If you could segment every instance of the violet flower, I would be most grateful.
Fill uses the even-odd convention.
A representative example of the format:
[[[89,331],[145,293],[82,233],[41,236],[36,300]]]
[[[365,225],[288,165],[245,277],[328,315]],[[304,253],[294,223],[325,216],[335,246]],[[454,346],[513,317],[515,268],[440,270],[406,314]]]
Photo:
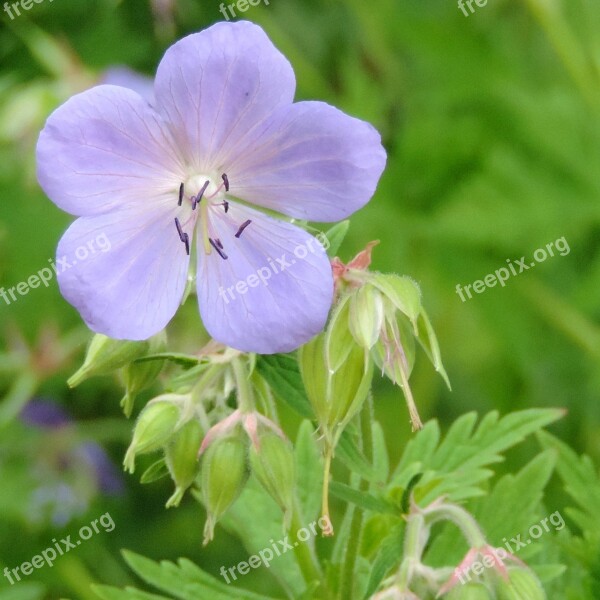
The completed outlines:
[[[158,68],[154,85],[155,101],[152,107],[134,91],[116,86],[99,86],[71,98],[50,116],[37,144],[38,180],[51,200],[64,210],[78,217],[59,242],[58,257],[68,257],[69,269],[59,269],[58,280],[62,295],[73,304],[91,329],[116,339],[145,340],[164,328],[173,317],[184,296],[193,250],[197,257],[197,291],[203,324],[214,339],[243,351],[270,353],[290,351],[306,342],[323,328],[332,302],[333,280],[329,261],[321,244],[299,227],[260,212],[254,206],[305,220],[333,222],[347,217],[370,201],[385,165],[386,155],[375,128],[322,102],[294,102],[295,80],[292,67],[259,27],[249,22],[219,23],[202,32],[186,37],[168,49]],[[77,249],[86,246],[102,233],[112,242],[110,252],[88,252],[85,260],[76,260]]]

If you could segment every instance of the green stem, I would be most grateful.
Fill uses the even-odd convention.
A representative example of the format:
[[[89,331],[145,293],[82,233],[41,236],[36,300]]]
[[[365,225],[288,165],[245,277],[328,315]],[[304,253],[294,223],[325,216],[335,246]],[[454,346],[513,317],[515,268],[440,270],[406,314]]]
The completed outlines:
[[[255,406],[253,394],[250,384],[247,370],[246,370],[241,358],[235,358],[231,362],[236,382],[238,406],[243,413],[253,412],[255,410]]]
[[[364,512],[354,507],[351,510],[353,511],[345,557],[342,568],[339,595],[339,600],[348,600],[354,597],[354,578],[364,522]],[[373,441],[372,422],[373,418],[372,409],[372,398],[369,396],[361,413],[362,450],[369,463],[372,463],[373,457]],[[369,483],[362,478],[358,486],[359,490],[364,491],[368,491],[369,487]]]
[[[422,512],[429,518],[429,525],[439,520],[447,520],[451,521],[458,526],[470,546],[476,548],[480,548],[487,545],[486,539],[474,517],[468,512],[460,506],[448,503],[445,503],[430,509],[426,509]]]
[[[325,450],[325,456],[324,471],[322,491],[322,497],[321,518],[327,518],[329,524],[322,531],[323,536],[333,536],[334,532],[330,516],[329,503],[329,484],[332,458],[333,454],[333,447],[328,443]]]
[[[408,518],[405,534],[403,559],[398,573],[396,577],[396,582],[401,590],[408,590],[412,578],[414,566],[420,561],[422,552],[422,531],[425,525],[425,519],[423,515],[419,513],[412,513]]]

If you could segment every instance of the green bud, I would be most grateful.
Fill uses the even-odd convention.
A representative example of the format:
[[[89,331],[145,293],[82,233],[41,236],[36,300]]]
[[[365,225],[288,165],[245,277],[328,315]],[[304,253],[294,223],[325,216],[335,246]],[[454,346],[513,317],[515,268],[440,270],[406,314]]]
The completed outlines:
[[[207,519],[204,532],[204,545],[213,539],[215,526],[218,521],[239,496],[245,487],[249,474],[247,466],[247,449],[249,440],[239,427],[235,432],[225,437],[219,438],[210,444],[203,455],[201,469],[201,490],[203,501],[207,511]]]
[[[261,484],[284,512],[284,522],[287,529],[289,527],[293,508],[293,498],[295,486],[295,462],[291,443],[272,431],[268,431],[259,435],[259,447],[251,445],[249,457],[252,471]]]
[[[327,340],[333,345],[337,343],[337,338],[333,336],[328,337],[327,332],[313,339],[299,350],[299,364],[307,395],[330,446],[334,446],[345,425],[358,413],[368,394],[373,372],[373,365],[366,352],[351,339],[345,348],[343,360],[335,360],[336,369],[327,369],[326,348]],[[341,357],[341,352],[337,349],[329,355]]]
[[[496,589],[498,600],[546,600],[546,595],[541,583],[535,574],[531,569],[514,567],[509,569],[509,581],[499,580],[497,583]]]
[[[352,295],[350,300],[349,317],[348,325],[351,333],[356,343],[367,350],[370,350],[376,343],[379,338],[384,318],[384,309],[383,300],[381,294],[377,289],[367,283],[361,287]]]
[[[173,434],[181,424],[182,406],[182,401],[185,397],[173,394],[167,394],[150,401],[142,411],[136,423],[132,441],[127,451],[124,461],[125,469],[133,474],[135,467],[135,455],[152,452],[161,448],[168,442]]]
[[[448,594],[444,596],[444,600],[493,600],[494,596],[483,583],[471,582],[473,583],[457,584]]]
[[[171,476],[176,485],[175,493],[167,501],[166,508],[178,506],[185,492],[193,483],[199,470],[198,453],[203,437],[203,431],[197,419],[192,419],[183,426],[172,438],[165,449],[165,460]]]
[[[69,387],[75,387],[90,377],[108,375],[136,359],[141,357],[148,353],[150,346],[150,341],[131,341],[115,340],[97,333],[91,340],[83,365],[68,381]]]

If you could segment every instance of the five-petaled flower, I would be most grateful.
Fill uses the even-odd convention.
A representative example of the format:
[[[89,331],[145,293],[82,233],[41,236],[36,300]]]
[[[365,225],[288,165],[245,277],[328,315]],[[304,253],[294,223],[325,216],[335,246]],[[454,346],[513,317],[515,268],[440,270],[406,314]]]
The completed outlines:
[[[306,245],[312,237],[301,228],[257,210],[253,205],[301,220],[333,222],[347,217],[370,201],[385,165],[386,155],[376,129],[322,102],[293,102],[296,81],[290,64],[259,27],[248,22],[219,23],[202,32],[188,36],[168,49],[157,70],[152,107],[132,89],[102,84],[70,99],[49,117],[37,146],[38,179],[45,192],[59,208],[79,217],[61,238],[57,254],[73,256],[75,249],[104,232],[112,243],[111,253],[99,253],[58,276],[61,293],[77,308],[90,329],[117,339],[143,340],[163,329],[173,317],[183,297],[191,266],[197,268],[197,293],[204,326],[215,339],[240,350],[267,353],[291,351],[322,330],[332,302],[333,280],[329,260],[321,247],[268,281],[268,285],[257,285],[230,304],[218,292],[236,285],[275,259]]]

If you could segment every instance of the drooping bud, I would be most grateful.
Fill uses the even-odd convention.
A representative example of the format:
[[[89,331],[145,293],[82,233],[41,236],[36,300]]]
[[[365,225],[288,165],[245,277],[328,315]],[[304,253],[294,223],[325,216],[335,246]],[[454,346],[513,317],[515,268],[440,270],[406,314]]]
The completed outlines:
[[[546,600],[546,595],[541,583],[533,571],[527,568],[513,567],[508,570],[508,580],[499,580],[496,587],[497,596],[498,600]]]
[[[132,441],[125,456],[124,463],[125,469],[133,474],[135,467],[135,455],[152,452],[165,446],[175,432],[182,424],[183,409],[188,397],[174,394],[165,394],[149,402],[142,411],[136,423]]]
[[[249,440],[241,428],[237,427],[229,434],[214,440],[207,448],[203,454],[201,468],[201,490],[203,502],[207,511],[207,519],[204,531],[204,545],[214,538],[214,529],[218,521],[239,496],[245,487],[249,474],[247,459]]]
[[[249,456],[252,471],[261,484],[273,499],[280,506],[284,513],[284,524],[288,529],[292,515],[295,480],[295,462],[291,443],[273,431],[267,431],[258,434],[258,445],[251,444]]]
[[[164,364],[162,360],[147,360],[149,361],[138,362],[134,361],[129,363],[123,369],[123,376],[126,392],[120,404],[123,409],[125,416],[129,418],[133,409],[133,405],[138,394],[152,385],[160,373]],[[166,346],[166,336],[162,333],[150,339],[147,354],[155,354],[163,351]]]
[[[166,503],[167,508],[179,505],[186,490],[192,485],[199,471],[198,452],[202,441],[203,433],[201,425],[197,419],[192,419],[184,425],[175,434],[165,448],[165,460],[171,476],[176,486],[175,492]]]
[[[150,341],[131,341],[115,340],[97,333],[91,340],[83,366],[73,375],[68,379],[68,386],[75,387],[90,377],[108,375],[136,359],[146,355],[150,347]]]

